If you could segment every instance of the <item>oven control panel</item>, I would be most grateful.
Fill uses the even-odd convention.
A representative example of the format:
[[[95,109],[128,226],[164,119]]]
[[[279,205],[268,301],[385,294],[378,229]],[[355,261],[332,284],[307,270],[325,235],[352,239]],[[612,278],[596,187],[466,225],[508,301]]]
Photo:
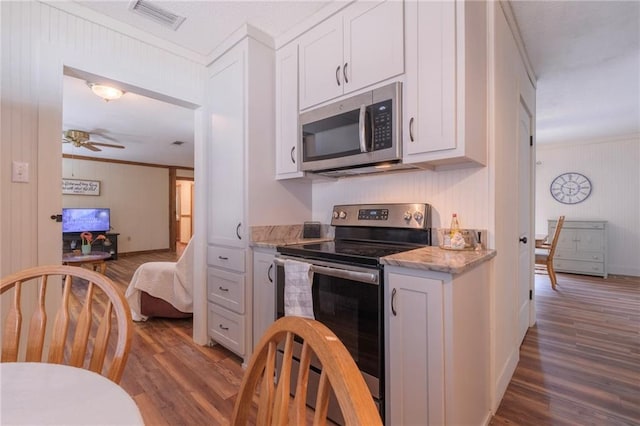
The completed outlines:
[[[427,229],[431,227],[431,206],[428,204],[416,203],[399,203],[395,204],[383,204],[373,205],[369,204],[349,205],[338,205],[334,206],[332,216],[331,225],[336,226],[350,226],[385,227],[419,229]]]

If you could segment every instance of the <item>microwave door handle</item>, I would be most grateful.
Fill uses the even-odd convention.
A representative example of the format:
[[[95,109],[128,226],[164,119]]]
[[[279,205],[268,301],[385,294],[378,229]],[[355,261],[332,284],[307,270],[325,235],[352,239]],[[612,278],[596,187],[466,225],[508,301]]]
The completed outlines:
[[[364,153],[368,151],[367,147],[366,134],[366,127],[367,109],[366,105],[361,105],[360,109],[359,118],[359,139],[360,151]]]

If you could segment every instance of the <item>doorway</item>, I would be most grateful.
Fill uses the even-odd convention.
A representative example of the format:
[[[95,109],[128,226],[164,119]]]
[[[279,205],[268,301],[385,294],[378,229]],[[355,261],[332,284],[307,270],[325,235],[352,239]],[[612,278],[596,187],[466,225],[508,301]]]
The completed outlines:
[[[176,181],[176,213],[175,217],[176,221],[176,243],[183,244],[187,244],[193,235],[193,219],[194,205],[193,201],[194,197],[194,184],[193,179],[189,179],[180,177]]]

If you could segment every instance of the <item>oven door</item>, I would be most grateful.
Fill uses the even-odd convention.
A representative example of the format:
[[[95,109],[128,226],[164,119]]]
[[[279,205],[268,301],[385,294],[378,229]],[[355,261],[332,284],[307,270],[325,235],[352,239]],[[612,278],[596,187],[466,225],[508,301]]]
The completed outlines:
[[[312,293],[315,319],[329,327],[343,343],[350,353],[361,371],[375,399],[382,400],[383,342],[382,281],[383,275],[377,267],[367,268],[299,258],[289,258],[299,261],[307,261],[312,263],[313,278]],[[284,316],[284,288],[285,280],[284,261],[287,257],[282,256],[275,259],[276,273],[276,312],[277,318]]]

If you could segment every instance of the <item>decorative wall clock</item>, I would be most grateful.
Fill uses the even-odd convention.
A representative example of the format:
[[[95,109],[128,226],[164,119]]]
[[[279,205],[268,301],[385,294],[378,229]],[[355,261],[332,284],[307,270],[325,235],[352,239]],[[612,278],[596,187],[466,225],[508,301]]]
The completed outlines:
[[[582,174],[574,172],[567,172],[556,177],[552,182],[550,186],[550,192],[554,199],[564,204],[576,204],[581,202],[588,198],[592,190],[592,186],[590,180]]]

